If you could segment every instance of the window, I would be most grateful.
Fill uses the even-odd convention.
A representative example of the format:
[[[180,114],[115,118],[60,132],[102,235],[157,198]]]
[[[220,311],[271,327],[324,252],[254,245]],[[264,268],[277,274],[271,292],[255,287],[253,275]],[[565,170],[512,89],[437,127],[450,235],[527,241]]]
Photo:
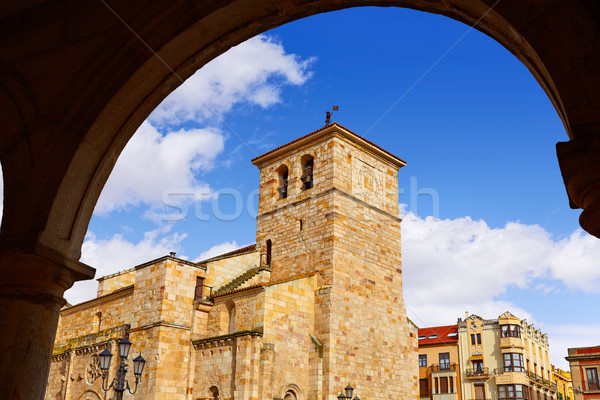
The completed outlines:
[[[419,367],[426,367],[427,365],[427,355],[421,355],[420,353],[419,358]]]
[[[267,246],[266,253],[266,261],[268,266],[272,265],[271,264],[271,258],[272,246],[272,242],[270,239],[266,241],[266,248]]]
[[[438,338],[439,334],[431,334],[433,335],[429,335],[428,339],[433,339]]]
[[[523,363],[523,358],[522,354],[516,353],[503,353],[504,361],[504,372],[524,372]]]
[[[498,391],[498,396],[499,400],[516,399],[528,399],[528,393],[527,386],[518,384],[511,384],[507,385],[497,385]]]
[[[481,334],[479,333],[475,334],[471,334],[471,344],[474,345],[478,344],[479,346],[481,343]]]
[[[279,184],[278,189],[279,195],[279,199],[283,199],[287,198],[288,190],[288,167],[285,165],[283,165],[278,168]]]
[[[449,337],[457,337],[458,335],[458,333],[457,332],[454,332],[450,333],[446,336]]]
[[[303,184],[302,190],[307,190],[313,188],[313,175],[314,161],[313,157],[309,155],[306,155],[301,158],[302,171],[301,180]]]
[[[586,373],[588,390],[600,390],[599,380],[598,376],[598,372],[597,368],[586,368]]]
[[[423,336],[418,336],[418,340],[423,340],[427,338],[427,335],[421,335]]]
[[[429,390],[428,379],[424,378],[426,379],[420,379],[419,382],[419,389],[420,397],[430,397],[429,394]]]
[[[511,337],[520,338],[521,336],[521,332],[520,327],[521,326],[517,325],[507,324],[509,325],[502,325],[501,328],[501,336],[504,337]]]
[[[445,353],[439,353],[439,358],[440,370],[449,369],[450,367],[450,360],[449,353],[447,352]]]
[[[483,372],[483,360],[476,360],[474,361],[473,362],[473,369],[475,374],[482,374]]]

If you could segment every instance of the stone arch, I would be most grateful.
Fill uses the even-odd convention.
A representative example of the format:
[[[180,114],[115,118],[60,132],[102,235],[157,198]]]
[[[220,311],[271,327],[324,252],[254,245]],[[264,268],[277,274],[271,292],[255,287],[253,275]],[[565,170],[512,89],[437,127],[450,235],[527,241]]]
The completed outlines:
[[[307,153],[300,157],[300,170],[301,176],[300,175],[301,186],[301,190],[307,190],[312,189],[314,182],[314,166],[315,158],[313,154]]]
[[[282,389],[281,394],[281,398],[284,400],[304,400],[303,394],[299,386],[293,383],[287,383]]]
[[[289,185],[291,170],[287,163],[283,163],[276,169],[277,179],[276,178],[277,185],[278,199],[284,199],[288,197],[288,194],[290,185]]]
[[[92,390],[88,389],[83,392],[78,399],[79,400],[102,400],[102,398],[99,394]]]
[[[209,380],[207,385],[203,390],[205,393],[205,398],[212,400],[220,400],[227,396],[223,391],[222,385],[217,377],[213,377],[213,378]]]
[[[220,400],[221,396],[219,389],[215,386],[212,386],[208,389],[209,393],[209,398],[212,400]]]
[[[191,7],[185,2],[175,5],[164,0],[155,2],[140,13],[135,4],[115,10],[102,6],[79,19],[93,19],[98,11],[107,19],[105,31],[113,40],[104,42],[92,62],[86,59],[75,73],[93,72],[81,83],[86,89],[75,102],[54,98],[56,111],[64,109],[64,117],[52,132],[68,129],[69,133],[47,146],[44,159],[30,152],[38,149],[17,140],[37,116],[34,111],[14,116],[15,120],[4,121],[13,129],[0,144],[0,149],[11,149],[1,154],[6,176],[5,214],[3,218],[2,236],[26,233],[35,234],[36,240],[76,261],[79,257],[81,245],[96,201],[120,153],[139,125],[166,96],[202,66],[231,47],[255,35],[291,21],[320,13],[361,6],[397,6],[438,14],[469,24],[478,23],[477,28],[500,43],[526,65],[552,101],[571,138],[596,135],[600,121],[596,111],[600,108],[600,84],[591,69],[597,72],[600,66],[582,62],[598,47],[598,29],[593,8],[587,1],[573,2],[568,10],[557,10],[554,18],[544,19],[544,13],[531,13],[532,5],[525,1],[509,6],[501,2],[492,9],[492,0],[450,0],[442,3],[425,0],[320,0],[308,3],[297,0],[283,3],[273,0],[261,1],[261,7],[255,7],[242,0],[215,4],[212,9]],[[11,110],[27,106],[26,97],[17,95],[27,83],[23,78],[8,74],[15,84],[5,86],[10,93],[0,104]],[[28,185],[22,185],[24,174],[32,178]],[[585,36],[576,26],[588,26]],[[547,30],[554,33],[552,41],[543,32]],[[26,165],[33,157],[42,162]],[[590,202],[585,199],[576,199],[582,206]],[[570,23],[558,23],[556,18],[567,19]],[[49,173],[55,178],[46,180]],[[224,14],[236,17],[222,18]]]

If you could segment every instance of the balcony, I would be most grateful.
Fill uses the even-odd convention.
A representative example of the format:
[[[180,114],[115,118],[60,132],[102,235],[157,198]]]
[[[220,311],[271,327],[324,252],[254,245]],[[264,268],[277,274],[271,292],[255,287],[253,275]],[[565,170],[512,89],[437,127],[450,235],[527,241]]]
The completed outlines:
[[[440,364],[433,364],[430,366],[431,372],[445,372],[456,371],[457,367],[456,363],[444,363]]]
[[[501,337],[500,342],[500,347],[504,349],[506,348],[515,349],[522,349],[524,348],[524,344],[521,338],[519,337],[508,336],[506,337]]]
[[[535,372],[528,371],[527,373],[529,380],[530,384],[534,384],[538,386],[539,387],[545,388],[554,392],[556,391],[556,383],[550,381],[534,373]]]
[[[466,379],[472,380],[476,380],[487,379],[490,377],[489,372],[489,368],[487,367],[480,367],[482,368],[477,368],[473,369],[469,368],[466,369],[465,372]]]
[[[203,285],[199,285],[195,287],[195,292],[194,301],[204,301],[208,300],[212,297],[212,293],[213,287],[211,286]]]
[[[495,376],[496,384],[518,384],[529,385],[530,381],[526,372],[516,371],[505,371],[501,373],[502,369],[500,369],[499,374]]]

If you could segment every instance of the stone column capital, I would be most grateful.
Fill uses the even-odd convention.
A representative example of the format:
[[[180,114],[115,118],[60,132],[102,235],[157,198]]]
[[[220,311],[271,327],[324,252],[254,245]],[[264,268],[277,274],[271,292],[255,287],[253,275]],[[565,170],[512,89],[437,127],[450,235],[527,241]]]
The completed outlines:
[[[579,208],[584,209],[579,219],[581,227],[592,235],[600,238],[600,133],[588,135],[565,142],[557,142],[556,147],[559,164],[569,199],[570,207],[574,209]]]
[[[0,243],[0,297],[5,295],[26,297],[33,300],[40,297],[46,300],[52,300],[64,304],[63,294],[65,290],[71,287],[75,281],[94,278],[95,269],[85,264],[68,258],[53,250],[38,244],[27,249],[4,246],[6,243]]]

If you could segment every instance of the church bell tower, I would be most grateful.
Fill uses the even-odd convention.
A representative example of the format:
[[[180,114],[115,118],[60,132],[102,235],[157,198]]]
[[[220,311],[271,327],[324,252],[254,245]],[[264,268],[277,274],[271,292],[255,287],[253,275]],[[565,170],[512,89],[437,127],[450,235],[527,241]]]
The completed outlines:
[[[323,344],[323,364],[322,383],[326,399],[333,399],[348,382],[355,386],[362,397],[383,399],[416,398],[417,374],[416,335],[411,334],[403,301],[397,173],[407,163],[337,123],[333,123],[251,160],[260,170],[260,187],[256,243],[263,254],[261,262],[271,267],[271,281],[280,281],[311,274],[317,274],[318,288],[315,293],[315,335]]]

